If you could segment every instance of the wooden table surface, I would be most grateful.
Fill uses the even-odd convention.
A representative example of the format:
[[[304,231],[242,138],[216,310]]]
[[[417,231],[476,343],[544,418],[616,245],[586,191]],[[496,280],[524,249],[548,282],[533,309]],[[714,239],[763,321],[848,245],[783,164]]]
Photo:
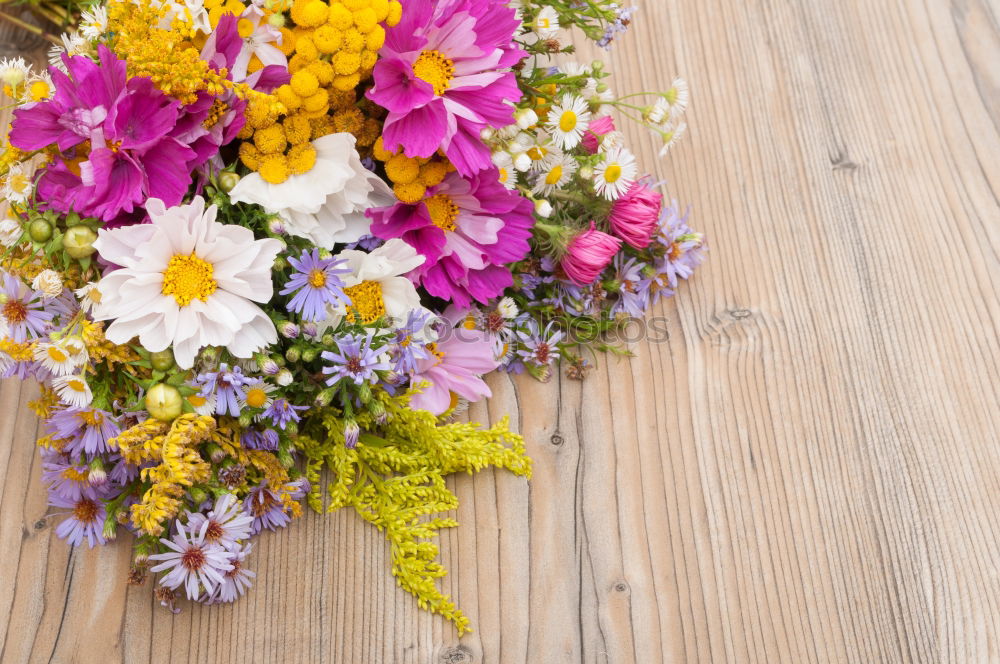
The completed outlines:
[[[158,607],[148,586],[125,589],[129,546],[72,551],[54,536],[33,441],[38,425],[24,406],[32,391],[6,381],[0,390],[0,662],[16,662],[549,663],[602,662],[1000,662],[1000,491],[1000,265],[1000,7],[995,0],[645,0],[633,31],[611,51],[618,91],[666,87],[678,71],[691,81],[690,133],[683,145],[657,166],[653,142],[639,130],[629,136],[710,239],[710,259],[678,296],[651,314],[668,320],[669,340],[635,342],[636,360],[605,360],[586,382],[492,379],[496,397],[471,411],[481,421],[512,412],[536,462],[531,484],[500,472],[456,479],[461,527],[443,535],[443,558],[452,574],[442,583],[470,616],[476,632],[459,639],[450,625],[417,609],[414,599],[394,586],[383,537],[351,513],[307,517],[280,533],[263,536],[252,560],[259,582],[246,598],[228,607],[188,607],[176,617]]]

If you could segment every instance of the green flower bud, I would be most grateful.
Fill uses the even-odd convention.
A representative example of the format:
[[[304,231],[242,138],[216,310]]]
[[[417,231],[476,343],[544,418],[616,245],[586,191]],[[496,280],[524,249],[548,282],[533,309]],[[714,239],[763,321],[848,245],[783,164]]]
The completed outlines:
[[[192,503],[197,507],[207,500],[208,496],[207,492],[203,489],[199,487],[191,487],[188,491],[188,493],[191,498]]]
[[[218,179],[218,187],[224,192],[228,193],[238,184],[241,178],[238,174],[230,171],[225,171],[220,173]]]
[[[358,388],[358,395],[361,402],[365,404],[369,403],[372,399],[372,392],[370,384],[367,382],[363,382]]]
[[[52,237],[53,229],[51,225],[45,220],[41,218],[35,218],[30,224],[28,229],[29,235],[34,242],[45,243]]]
[[[287,350],[285,354],[286,359],[290,362],[298,362],[301,358],[301,352],[297,348],[293,347]]]
[[[164,383],[158,383],[150,389],[145,398],[145,407],[151,416],[161,421],[169,422],[181,415],[183,408],[183,399],[177,388]]]
[[[150,356],[150,362],[153,369],[159,371],[165,372],[174,366],[174,356],[170,348],[164,350],[151,353]]]
[[[307,347],[302,353],[302,357],[303,361],[307,362],[311,362],[316,359],[320,351],[314,347]]]
[[[62,239],[63,245],[67,253],[73,258],[78,259],[82,259],[91,255],[96,251],[92,243],[97,240],[97,235],[93,230],[86,226],[75,226],[68,229]]]

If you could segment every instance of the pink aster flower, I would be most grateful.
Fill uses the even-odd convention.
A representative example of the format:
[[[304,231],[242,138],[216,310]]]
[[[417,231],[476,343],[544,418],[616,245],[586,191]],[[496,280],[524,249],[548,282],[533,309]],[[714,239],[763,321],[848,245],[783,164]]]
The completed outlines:
[[[591,154],[597,154],[602,137],[616,130],[615,124],[611,116],[603,116],[591,121],[582,138],[582,146]]]
[[[621,240],[601,231],[595,229],[595,223],[591,221],[590,228],[581,232],[571,240],[567,248],[566,253],[560,262],[560,266],[570,280],[579,285],[587,285],[597,280],[603,271],[619,251],[621,244]]]
[[[644,249],[650,244],[653,234],[658,228],[663,196],[649,188],[644,182],[638,181],[633,183],[625,195],[615,201],[612,206],[608,220],[614,233],[636,249]]]
[[[438,185],[428,189],[426,197],[414,206],[400,202],[388,207],[370,209],[366,214],[372,219],[371,234],[383,239],[401,238],[425,257],[425,261],[409,275],[434,296],[468,307],[473,299],[485,303],[514,283],[508,265],[523,259],[530,249],[529,241],[534,220],[530,201],[500,184],[497,169],[491,168],[467,178],[452,172]]]
[[[155,87],[147,77],[127,77],[126,64],[102,44],[98,46],[99,63],[83,56],[63,57],[68,74],[53,67],[49,69],[57,91],[51,100],[27,105],[15,111],[10,138],[12,145],[25,150],[38,150],[54,144],[65,155],[43,171],[38,183],[38,197],[50,206],[63,212],[72,211],[109,221],[132,212],[150,197],[160,198],[169,206],[178,204],[191,183],[190,164],[198,156],[192,149],[172,136],[179,117],[180,105]]]
[[[499,365],[495,357],[493,344],[487,335],[479,330],[469,330],[461,326],[448,330],[436,343],[428,346],[430,353],[428,357],[417,361],[415,371],[411,376],[412,384],[429,383],[423,390],[412,397],[410,403],[411,408],[426,410],[439,415],[456,405],[456,397],[462,397],[469,401],[477,401],[491,396],[491,390],[480,376],[495,370]]]
[[[490,151],[479,136],[483,128],[508,126],[513,122],[513,106],[507,103],[520,100],[521,94],[513,74],[506,70],[527,55],[513,44],[512,37],[521,24],[504,0],[407,0],[400,23],[389,30],[373,74],[375,86],[366,96],[388,110],[383,137],[387,150],[398,150],[401,146],[408,157],[429,157],[442,147],[448,158],[464,176],[491,166]]]

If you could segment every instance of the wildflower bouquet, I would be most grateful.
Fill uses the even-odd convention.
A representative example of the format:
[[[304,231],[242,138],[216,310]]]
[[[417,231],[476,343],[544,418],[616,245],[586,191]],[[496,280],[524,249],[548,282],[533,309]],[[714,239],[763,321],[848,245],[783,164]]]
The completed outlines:
[[[51,504],[63,514],[55,532],[73,544],[102,545],[128,530],[134,537],[133,584],[159,574],[156,595],[171,610],[179,596],[205,603],[234,601],[253,583],[248,561],[256,534],[286,526],[308,505],[319,511],[351,506],[391,540],[394,575],[422,604],[466,630],[469,621],[434,584],[443,572],[432,537],[456,522],[443,514],[458,504],[443,477],[493,466],[530,475],[523,439],[504,420],[489,429],[453,420],[465,403],[491,396],[482,376],[498,369],[546,377],[561,357],[574,377],[583,376],[586,348],[605,349],[604,334],[674,290],[701,260],[702,239],[640,173],[612,116],[632,117],[658,134],[668,149],[682,134],[687,91],[679,79],[666,94],[616,97],[601,64],[554,63],[553,56],[573,51],[558,41],[560,30],[576,28],[605,47],[628,25],[632,11],[608,1],[398,0],[109,0],[86,11],[42,72],[17,59],[0,62],[0,80],[16,107],[0,166],[0,183],[10,209],[0,226],[0,373],[40,383],[40,397],[31,404],[47,431],[38,441]]]

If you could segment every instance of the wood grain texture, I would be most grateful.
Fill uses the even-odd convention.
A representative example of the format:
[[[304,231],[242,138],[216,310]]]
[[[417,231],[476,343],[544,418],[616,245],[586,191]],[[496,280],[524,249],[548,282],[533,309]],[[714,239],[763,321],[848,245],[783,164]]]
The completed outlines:
[[[0,387],[0,662],[67,662],[606,663],[655,662],[1000,662],[1000,490],[1000,202],[1000,6],[993,0],[645,0],[635,26],[611,54],[617,90],[666,87],[677,72],[693,84],[689,138],[657,168],[710,239],[710,259],[678,296],[652,314],[667,318],[668,341],[634,343],[637,360],[607,360],[583,383],[561,380],[546,385],[494,376],[495,397],[470,413],[483,422],[511,411],[536,463],[531,484],[500,472],[454,479],[462,527],[443,536],[443,558],[451,573],[445,582],[477,630],[459,640],[449,625],[418,610],[412,598],[394,586],[382,536],[347,511],[328,518],[310,514],[290,529],[262,537],[252,561],[260,580],[248,597],[228,608],[187,608],[176,617],[156,607],[148,587],[125,589],[128,547],[71,551],[54,537],[32,441],[37,425],[24,406],[32,391],[9,382]],[[655,145],[646,135],[628,131],[645,164],[654,165]]]

